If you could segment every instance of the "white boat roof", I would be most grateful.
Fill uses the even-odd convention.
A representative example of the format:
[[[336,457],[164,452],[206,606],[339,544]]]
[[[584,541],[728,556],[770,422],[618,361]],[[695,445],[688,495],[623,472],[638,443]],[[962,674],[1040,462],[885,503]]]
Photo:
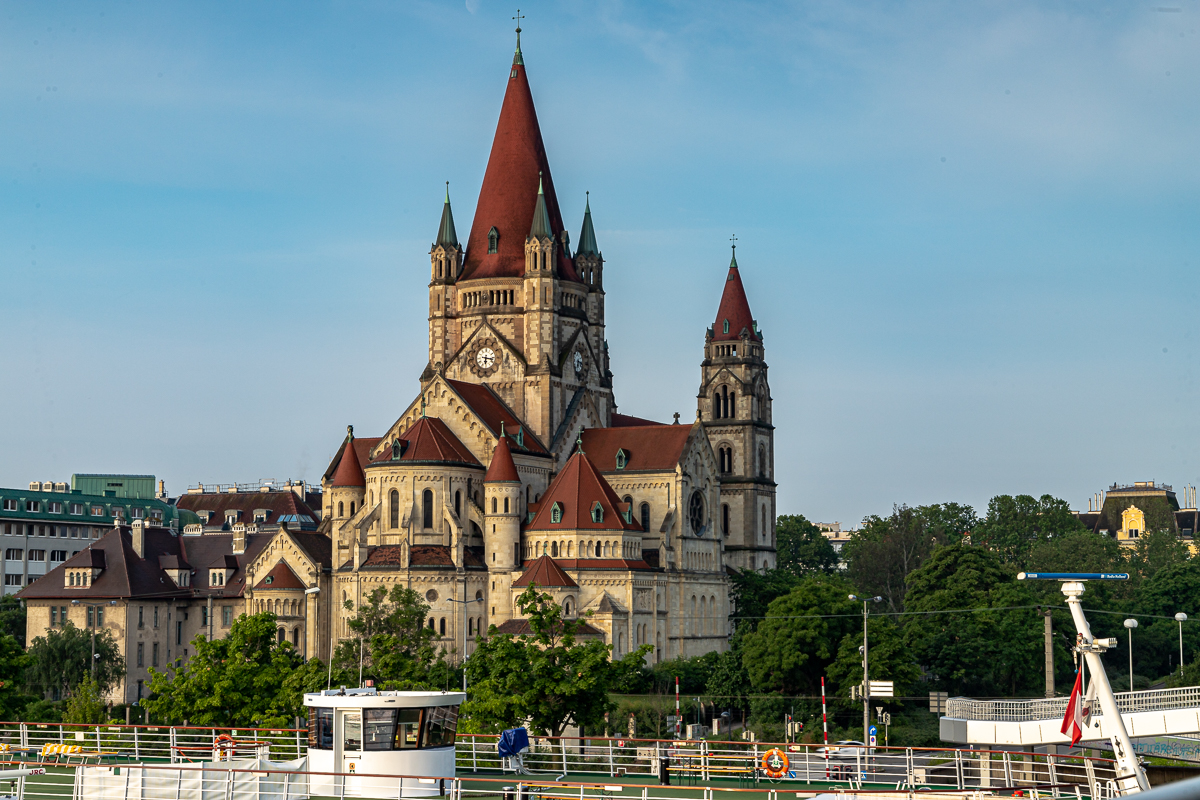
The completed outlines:
[[[466,701],[466,695],[462,692],[407,691],[380,691],[374,688],[350,688],[304,694],[304,706],[328,708],[355,708],[418,707],[457,706]]]

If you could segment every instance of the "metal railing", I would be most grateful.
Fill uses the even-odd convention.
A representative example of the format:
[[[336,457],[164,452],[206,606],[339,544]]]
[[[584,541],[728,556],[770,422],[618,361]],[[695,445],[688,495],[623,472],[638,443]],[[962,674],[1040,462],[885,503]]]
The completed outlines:
[[[459,734],[456,743],[456,773],[462,779],[561,783],[573,776],[575,780],[656,784],[663,761],[672,785],[704,787],[723,786],[774,792],[810,786],[883,789],[978,790],[1006,787],[1035,788],[1078,787],[1080,793],[1094,797],[1115,778],[1113,760],[1073,756],[941,748],[834,747],[827,755],[819,745],[710,740],[670,740],[607,738],[532,737],[522,765],[530,773],[519,775],[505,767],[497,753],[497,735]],[[291,761],[308,755],[308,741],[305,729],[229,729],[189,726],[88,726],[61,724],[0,723],[0,758],[61,766],[133,764],[178,766],[244,759]],[[763,759],[774,749],[787,760],[782,769],[767,770]]]
[[[946,717],[977,721],[993,721],[1018,722],[1060,719],[1064,716],[1069,698],[1059,698],[1020,700],[976,700],[968,698],[951,698],[947,700]],[[1193,708],[1200,709],[1200,687],[1183,687],[1179,688],[1115,693],[1118,708],[1123,714]],[[1103,712],[1098,704],[1093,704],[1091,715],[1101,716]]]

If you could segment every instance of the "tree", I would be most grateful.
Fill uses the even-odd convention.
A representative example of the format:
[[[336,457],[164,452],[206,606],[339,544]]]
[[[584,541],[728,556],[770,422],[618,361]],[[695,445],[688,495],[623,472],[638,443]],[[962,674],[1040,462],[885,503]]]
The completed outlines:
[[[823,535],[818,527],[810,522],[802,515],[781,515],[776,519],[777,555],[777,569],[789,572],[798,577],[816,572],[831,573],[838,568],[839,558],[828,538]]]
[[[712,696],[718,701],[718,705],[730,706],[743,709],[747,707],[748,698],[752,691],[749,675],[743,665],[743,654],[735,634],[735,641],[729,650],[717,655],[705,686],[705,693]]]
[[[0,714],[4,715],[4,719],[19,719],[29,721],[23,714],[24,708],[32,701],[38,699],[25,694],[22,690],[25,685],[25,673],[29,659],[17,639],[9,634],[0,634]]]
[[[1153,578],[1159,571],[1169,567],[1187,563],[1190,555],[1187,545],[1178,538],[1174,530],[1159,529],[1149,531],[1141,536],[1129,557],[1130,570],[1143,579]]]
[[[1084,530],[1084,526],[1073,513],[1068,502],[1043,494],[1038,500],[1028,495],[1009,496],[1001,495],[991,498],[986,517],[976,528],[971,542],[996,552],[1004,562],[1024,566],[1036,544],[1067,534]]]
[[[871,680],[893,680],[896,698],[912,696],[913,688],[921,676],[921,671],[905,643],[902,632],[890,618],[881,616],[870,616],[868,620],[869,676]],[[846,635],[841,641],[836,658],[828,669],[828,676],[833,686],[833,693],[848,697],[850,686],[861,686],[863,678],[862,653],[862,633],[860,624],[858,629]]]
[[[112,633],[107,629],[95,630],[95,658],[93,663],[92,631],[78,629],[69,620],[60,628],[47,630],[45,635],[34,639],[28,650],[29,659],[26,671],[26,679],[31,690],[48,697],[53,694],[69,696],[84,679],[93,676],[102,693],[106,693],[125,673],[125,664]]]
[[[561,607],[531,584],[517,599],[517,606],[528,621],[530,634],[500,634],[492,625],[487,638],[478,640],[476,650],[465,669],[473,692],[462,710],[471,727],[492,732],[528,723],[533,732],[557,737],[572,723],[590,731],[604,729],[605,715],[617,707],[608,697],[613,688],[628,682],[630,672],[638,670],[651,645],[644,645],[615,662],[610,660],[610,647],[599,640],[577,641],[586,624],[584,620],[563,618]]]
[[[908,611],[928,613],[907,618],[903,638],[914,659],[930,673],[933,684],[956,694],[980,696],[1017,696],[1036,693],[1045,685],[1039,666],[1043,650],[1043,623],[1033,607],[1037,601],[1030,588],[1016,581],[1014,572],[1005,566],[997,553],[978,546],[961,544],[938,547],[923,566],[909,576]],[[937,613],[950,609],[978,609],[951,613]],[[1059,644],[1060,658],[1068,658]]]
[[[76,686],[66,701],[62,719],[63,723],[92,724],[101,723],[105,721],[107,705],[98,684],[87,676]]]
[[[914,508],[903,505],[895,507],[891,516],[887,518],[872,516],[865,519],[863,526],[843,547],[842,555],[847,565],[847,576],[853,584],[869,595],[882,596],[887,604],[887,611],[896,612],[904,610],[908,575],[922,564],[936,546],[948,540],[948,520],[963,515],[962,507],[955,504]],[[944,512],[951,506],[956,512]]]
[[[14,595],[5,595],[0,598],[0,634],[12,635],[23,649],[26,644],[26,610],[22,602]]]
[[[731,616],[737,630],[753,631],[766,615],[769,605],[777,598],[788,594],[801,582],[801,578],[791,571],[783,569],[774,569],[761,573],[750,570],[734,571],[730,573],[730,597],[734,610]]]
[[[296,672],[302,668],[302,659],[289,642],[277,640],[276,616],[269,611],[251,616],[244,615],[235,620],[226,638],[209,641],[198,635],[192,642],[195,653],[186,665],[161,673],[151,668],[150,698],[141,702],[158,719],[218,727],[281,727],[287,725],[303,711],[302,698],[297,691]]]
[[[861,624],[856,613],[860,608],[847,597],[853,590],[847,582],[838,576],[817,575],[805,579],[788,594],[773,601],[756,631],[744,635],[742,647],[743,665],[756,692],[778,692],[786,695],[815,694],[819,692],[819,680],[835,657],[838,645],[845,636]]]
[[[384,586],[372,590],[349,623],[349,629],[362,638],[363,678],[372,678],[381,686],[394,689],[443,689],[447,678],[453,677],[454,670],[445,661],[442,651],[434,645],[438,633],[425,625],[429,608],[418,593],[397,583],[389,590]],[[360,657],[360,643],[358,638],[342,640],[336,651],[333,665],[342,673],[353,673],[356,684]],[[353,605],[347,600],[346,608],[352,611]]]

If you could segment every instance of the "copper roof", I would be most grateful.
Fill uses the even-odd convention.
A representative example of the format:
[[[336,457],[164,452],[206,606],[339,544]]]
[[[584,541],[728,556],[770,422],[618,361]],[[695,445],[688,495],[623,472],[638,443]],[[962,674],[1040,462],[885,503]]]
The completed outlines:
[[[392,449],[385,447],[368,466],[401,462],[442,463],[460,464],[482,468],[482,464],[456,436],[441,419],[434,417],[421,417],[405,432],[403,438],[397,440],[400,444],[400,453],[398,458],[394,458]]]
[[[531,584],[535,584],[540,587],[563,587],[578,588],[578,584],[558,566],[550,556],[544,554],[532,562],[526,564],[523,574],[512,583],[513,587],[526,587]]]
[[[291,590],[308,588],[295,574],[285,562],[280,561],[265,575],[259,581],[253,589],[257,590]]]
[[[495,448],[486,474],[484,478],[485,483],[490,482],[520,482],[520,477],[514,464],[507,436],[501,436]]]
[[[365,487],[365,478],[355,447],[343,448],[343,454],[332,479],[332,486],[339,487]],[[351,436],[350,441],[354,441]]]
[[[576,453],[567,462],[541,497],[536,515],[527,527],[526,531],[598,530],[622,530],[641,531],[640,524],[624,519],[629,505],[620,500],[589,458],[582,453]],[[598,503],[602,511],[601,522],[593,522],[592,509]],[[562,517],[560,522],[552,522],[555,504],[559,507]]]

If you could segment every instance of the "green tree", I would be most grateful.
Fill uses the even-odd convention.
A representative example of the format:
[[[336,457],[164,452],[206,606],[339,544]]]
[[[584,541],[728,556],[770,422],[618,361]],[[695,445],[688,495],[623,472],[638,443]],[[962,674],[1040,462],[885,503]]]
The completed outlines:
[[[769,606],[766,617],[753,632],[745,634],[742,645],[743,665],[756,692],[778,692],[786,695],[815,694],[819,692],[820,678],[834,659],[840,641],[862,623],[855,613],[860,608],[847,597],[853,590],[847,582],[838,576],[815,575],[801,581],[790,593],[773,601]]]
[[[832,573],[838,568],[839,558],[828,538],[823,535],[818,527],[809,521],[802,515],[781,515],[776,519],[777,568],[799,577],[816,572]]]
[[[62,717],[63,723],[94,724],[105,722],[107,706],[99,685],[88,676],[80,682],[66,699]]]
[[[363,677],[374,679],[378,685],[396,689],[441,689],[445,680],[453,676],[454,670],[446,663],[442,651],[434,645],[438,633],[425,625],[429,608],[418,593],[397,583],[389,589],[381,586],[372,590],[349,623],[349,627],[358,637],[342,640],[335,653],[334,666],[344,676],[353,675],[353,683],[357,686],[361,636]],[[352,602],[347,601],[346,610],[353,610]]]
[[[14,595],[4,595],[0,600],[0,634],[12,635],[23,649],[26,644],[26,610],[22,602]]]
[[[730,617],[738,630],[753,631],[766,615],[769,605],[776,599],[789,593],[803,580],[790,570],[774,569],[761,573],[750,570],[734,571],[730,573],[730,597],[734,610]]]
[[[0,715],[9,720],[18,719],[29,721],[22,712],[29,703],[37,699],[24,692],[26,669],[29,659],[17,639],[9,634],[0,634]]]
[[[715,699],[718,705],[746,709],[752,690],[749,675],[744,666],[741,648],[736,642],[730,649],[717,655],[711,671],[708,675],[704,691]]]
[[[1071,533],[1082,531],[1084,527],[1072,511],[1068,502],[1044,494],[1038,499],[1028,495],[1009,496],[1000,494],[990,500],[986,517],[976,528],[972,536],[973,543],[987,548],[998,554],[1004,562],[1023,566],[1038,543]]]
[[[869,669],[871,680],[893,680],[896,698],[912,696],[914,688],[921,676],[921,672],[904,640],[902,632],[890,618],[882,616],[869,616],[868,621]],[[828,674],[834,693],[844,697],[849,695],[849,687],[861,685],[863,678],[862,653],[862,634],[861,625],[842,639],[834,662],[829,666]]]
[[[908,575],[922,564],[936,546],[946,542],[952,535],[947,532],[955,526],[950,521],[965,514],[960,509],[971,509],[955,504],[914,508],[904,505],[896,506],[891,516],[886,518],[872,516],[865,519],[862,528],[853,534],[843,547],[842,556],[847,565],[847,578],[867,594],[884,598],[888,611],[896,612],[904,610]],[[973,511],[967,516],[973,519]],[[962,536],[960,531],[953,536]]]
[[[276,616],[269,611],[251,616],[243,615],[234,622],[227,637],[210,641],[199,635],[191,642],[195,652],[187,664],[161,673],[151,669],[150,698],[141,702],[158,720],[187,721],[191,724],[222,727],[283,727],[303,712],[302,698],[297,692],[295,673],[302,667],[302,659],[289,642],[277,640]]]
[[[629,672],[638,670],[651,647],[645,644],[618,661],[610,661],[610,647],[599,640],[577,641],[586,620],[563,618],[562,610],[549,594],[539,593],[533,584],[517,598],[517,606],[528,621],[531,633],[522,635],[500,634],[493,625],[486,639],[480,639],[466,669],[472,692],[462,711],[470,727],[483,731],[496,731],[526,723],[535,733],[557,736],[571,723],[591,731],[604,729],[605,715],[617,708],[608,695],[614,688],[629,683]]]
[[[29,657],[25,673],[27,683],[31,690],[47,696],[57,693],[64,697],[69,696],[84,679],[93,676],[102,693],[107,693],[125,673],[125,664],[110,629],[95,630],[95,657],[93,665],[92,631],[78,629],[69,621],[60,628],[47,630],[45,635],[34,639],[28,650]]]
[[[979,696],[1018,696],[1036,693],[1045,683],[1039,668],[1043,650],[1043,624],[1036,611],[1036,599],[1029,587],[1016,581],[1014,572],[1005,566],[996,552],[977,546],[958,544],[937,548],[925,564],[909,576],[908,610],[915,612],[940,612],[950,609],[979,609],[975,611],[921,614],[907,618],[903,637],[914,659],[930,673],[933,684],[956,694]],[[1068,657],[1060,645],[1060,658]]]
[[[1178,538],[1174,530],[1159,529],[1151,530],[1139,537],[1137,544],[1129,556],[1130,569],[1143,579],[1151,579],[1161,570],[1173,566],[1181,565],[1188,562],[1190,555],[1187,544]]]

